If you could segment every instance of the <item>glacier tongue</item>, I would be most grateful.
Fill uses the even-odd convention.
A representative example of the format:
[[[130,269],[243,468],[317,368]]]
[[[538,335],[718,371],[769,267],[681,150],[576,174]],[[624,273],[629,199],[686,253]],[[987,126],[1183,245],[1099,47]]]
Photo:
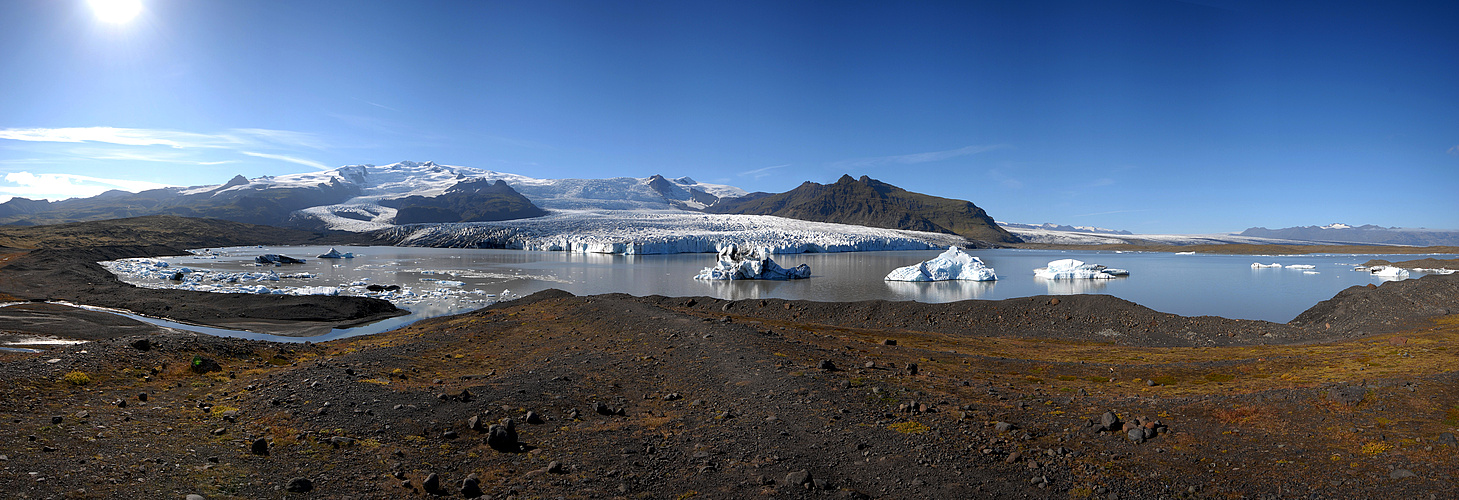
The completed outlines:
[[[637,254],[712,253],[733,244],[743,248],[765,248],[771,254],[893,250],[922,250],[966,244],[967,240],[955,235],[804,221],[771,216],[751,215],[718,215],[672,211],[559,211],[543,217],[506,221],[400,226],[379,231],[377,235],[394,245],[453,248],[497,248],[588,253]]]
[[[731,243],[720,251],[716,265],[702,270],[695,278],[701,280],[780,280],[809,278],[812,273],[806,264],[801,264],[791,269],[784,269],[771,259],[769,250],[765,248],[743,249]]]
[[[949,247],[949,249],[935,258],[918,264],[897,268],[890,272],[884,279],[888,281],[949,281],[956,280],[979,281],[996,281],[997,277],[993,269],[986,266],[978,257],[970,256],[956,247]]]

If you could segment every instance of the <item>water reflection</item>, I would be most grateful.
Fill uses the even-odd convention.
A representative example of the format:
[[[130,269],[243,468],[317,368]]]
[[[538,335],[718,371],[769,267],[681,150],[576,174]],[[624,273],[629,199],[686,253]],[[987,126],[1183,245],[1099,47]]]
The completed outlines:
[[[975,281],[955,280],[953,281],[916,282],[892,281],[883,281],[888,290],[889,300],[910,300],[933,303],[950,302],[981,298],[992,294],[997,281]]]
[[[730,300],[759,299],[781,297],[773,292],[789,281],[768,280],[694,280],[694,282],[703,284],[705,289],[704,295]],[[796,281],[808,283],[810,279]]]
[[[1049,295],[1069,295],[1093,293],[1103,290],[1111,281],[1128,279],[1123,277],[1106,279],[1086,279],[1052,280],[1036,277],[1035,276],[1034,280],[1045,285]]]

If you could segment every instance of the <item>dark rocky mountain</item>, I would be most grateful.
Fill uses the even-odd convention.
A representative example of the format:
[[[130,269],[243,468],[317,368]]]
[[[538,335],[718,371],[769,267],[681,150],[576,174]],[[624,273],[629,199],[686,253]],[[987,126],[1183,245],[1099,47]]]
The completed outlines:
[[[397,209],[396,224],[498,221],[542,216],[548,214],[501,180],[477,179],[459,182],[440,195],[433,197],[415,196],[381,201],[380,205]]]
[[[1239,235],[1330,243],[1347,243],[1385,245],[1431,246],[1459,246],[1459,231],[1454,231],[1384,227],[1374,225],[1352,226],[1341,224],[1332,224],[1325,226],[1308,226],[1271,229],[1256,227],[1245,230]]]
[[[656,173],[648,179],[648,185],[652,190],[662,195],[667,202],[675,208],[686,210],[700,210],[714,205],[720,201],[719,197],[696,188],[690,187],[697,183],[692,179],[684,177],[671,181]]]
[[[858,179],[843,175],[836,183],[827,185],[807,181],[791,191],[777,194],[755,193],[739,198],[724,199],[703,211],[712,213],[770,215],[804,220],[955,234],[974,240],[992,243],[1016,243],[1022,240],[1000,227],[980,208],[968,201],[937,197],[913,192],[864,176]]]
[[[14,198],[0,205],[0,224],[21,225],[48,224],[115,219],[159,214],[222,219],[253,224],[279,225],[288,220],[290,213],[304,208],[339,203],[358,195],[359,187],[333,179],[313,185],[282,186],[250,183],[241,176],[236,176],[227,183],[206,191],[190,188],[169,187],[133,193],[114,190],[89,198],[75,198],[54,202]]]

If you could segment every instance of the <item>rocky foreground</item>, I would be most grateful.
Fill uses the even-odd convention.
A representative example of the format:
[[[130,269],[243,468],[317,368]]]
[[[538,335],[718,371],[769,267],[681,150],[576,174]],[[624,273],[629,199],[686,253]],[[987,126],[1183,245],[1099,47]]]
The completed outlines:
[[[1459,392],[1454,371],[1459,334],[1459,276],[1436,276],[1345,291],[1296,325],[1166,315],[1106,297],[1046,297],[937,305],[879,302],[836,304],[794,301],[541,294],[466,314],[423,321],[401,330],[320,344],[276,344],[168,332],[124,335],[38,353],[0,352],[0,488],[16,498],[395,498],[421,496],[503,498],[1023,498],[1454,498]]]

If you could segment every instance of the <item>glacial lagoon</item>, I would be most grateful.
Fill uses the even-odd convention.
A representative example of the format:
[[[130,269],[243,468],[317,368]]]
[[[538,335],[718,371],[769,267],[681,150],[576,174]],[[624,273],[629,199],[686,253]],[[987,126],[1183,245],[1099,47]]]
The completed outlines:
[[[699,271],[714,264],[716,254],[621,255],[515,250],[396,247],[351,247],[339,249],[356,255],[351,259],[319,259],[330,247],[241,247],[206,250],[205,255],[160,258],[149,264],[154,272],[122,274],[125,281],[144,286],[227,290],[233,287],[382,296],[413,312],[405,321],[472,310],[496,301],[556,287],[578,295],[617,293],[637,295],[709,296],[727,299],[773,298],[824,301],[909,300],[932,302],[1088,293],[1114,295],[1163,312],[1285,322],[1348,286],[1382,283],[1383,279],[1352,268],[1372,258],[1398,261],[1424,257],[1412,255],[1338,255],[1272,256],[997,249],[968,251],[996,270],[998,282],[886,282],[882,279],[890,270],[934,258],[942,250],[795,254],[778,255],[773,258],[784,267],[806,264],[813,270],[810,279],[786,281],[706,281],[692,279]],[[1130,271],[1129,277],[1098,280],[1053,281],[1036,278],[1032,271],[1054,260],[1070,258]],[[282,254],[306,259],[306,263],[277,266],[254,264],[255,255]],[[1253,262],[1314,266],[1310,269],[1251,268]],[[401,286],[399,291],[369,292],[366,285]],[[174,280],[177,271],[185,271],[186,280]]]

